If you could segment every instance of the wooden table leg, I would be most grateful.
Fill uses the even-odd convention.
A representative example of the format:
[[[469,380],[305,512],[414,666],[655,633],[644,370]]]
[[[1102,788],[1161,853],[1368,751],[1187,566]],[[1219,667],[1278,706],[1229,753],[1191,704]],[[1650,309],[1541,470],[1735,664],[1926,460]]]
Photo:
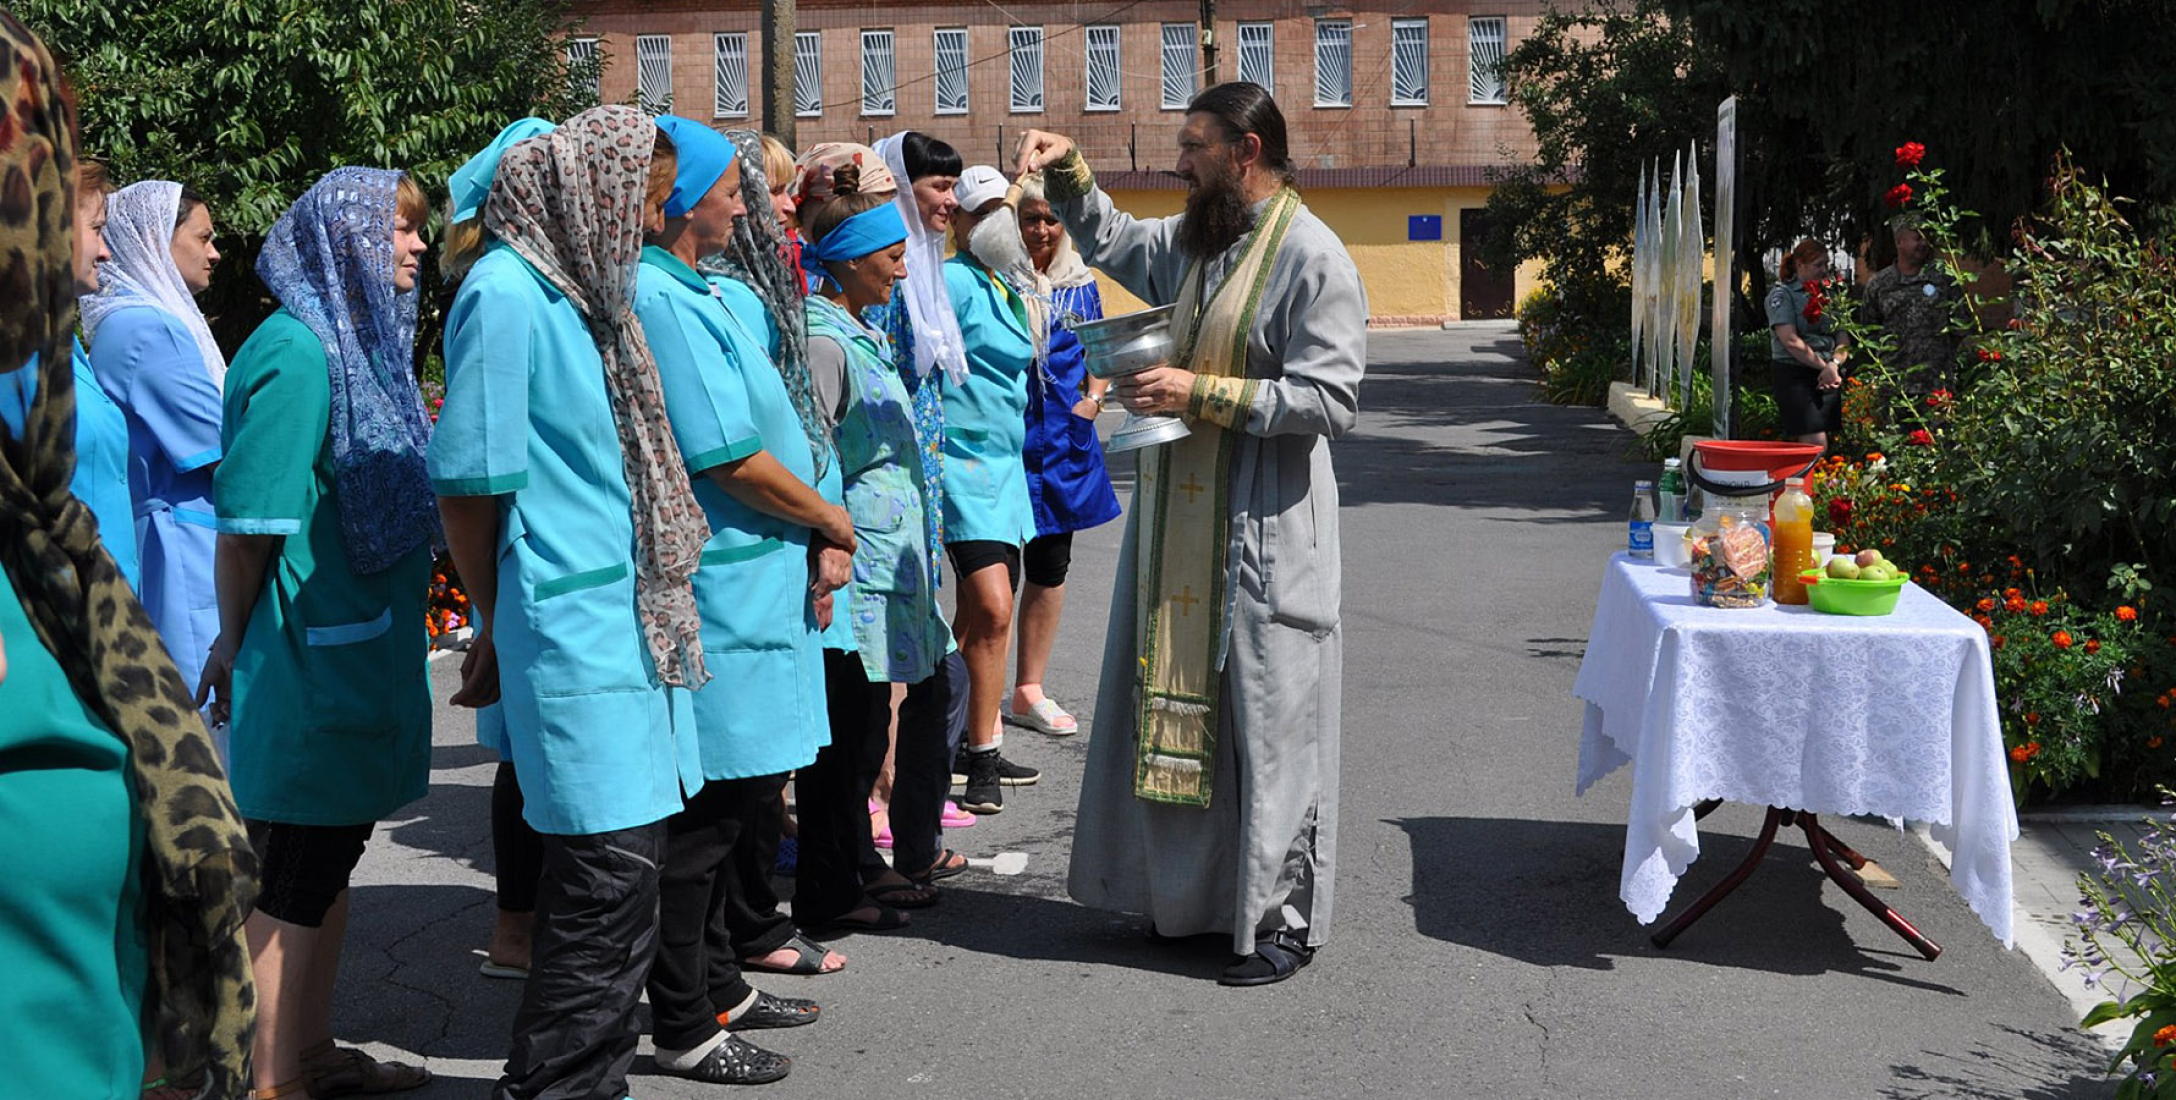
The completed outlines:
[[[1748,878],[1771,846],[1778,829],[1790,811],[1770,806],[1768,810],[1760,833],[1752,850],[1741,864],[1727,875],[1718,885],[1694,902],[1678,916],[1651,936],[1651,942],[1658,948],[1666,948],[1672,940],[1697,921]]]
[[[1879,918],[1894,932],[1909,943],[1929,961],[1939,957],[1943,949],[1921,933],[1909,921],[1875,897],[1858,877],[1842,866],[1838,857],[1846,854],[1857,856],[1819,825],[1815,814],[1799,813],[1798,819],[1807,836],[1810,847],[1825,873],[1865,908]]]

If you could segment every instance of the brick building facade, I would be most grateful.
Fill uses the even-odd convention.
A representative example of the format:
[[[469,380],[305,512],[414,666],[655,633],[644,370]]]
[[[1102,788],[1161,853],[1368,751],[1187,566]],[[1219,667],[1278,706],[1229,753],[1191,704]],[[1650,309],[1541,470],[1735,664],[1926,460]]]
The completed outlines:
[[[1074,136],[1120,205],[1143,216],[1174,212],[1183,204],[1183,184],[1169,174],[1186,99],[1215,80],[1251,78],[1268,85],[1286,114],[1298,181],[1311,207],[1345,239],[1369,287],[1372,312],[1381,323],[1421,323],[1506,312],[1531,275],[1508,278],[1481,270],[1463,246],[1487,197],[1492,171],[1532,158],[1534,141],[1522,115],[1502,103],[1499,58],[1533,28],[1541,0],[1383,0],[1355,7],[1284,0],[1217,0],[1210,73],[1197,0],[1108,0],[991,4],[800,0],[797,6],[795,146],[838,140],[866,142],[904,128],[943,136],[973,162],[1000,163],[1023,128],[1052,130]],[[760,0],[576,0],[571,9],[585,22],[572,49],[598,51],[603,61],[598,95],[730,126],[756,126],[764,116]]]

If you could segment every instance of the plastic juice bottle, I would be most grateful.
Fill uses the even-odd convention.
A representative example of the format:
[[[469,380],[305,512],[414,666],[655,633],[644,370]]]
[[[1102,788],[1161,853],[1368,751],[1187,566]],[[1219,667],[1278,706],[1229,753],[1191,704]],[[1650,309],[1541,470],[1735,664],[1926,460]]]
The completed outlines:
[[[1772,539],[1774,599],[1780,604],[1805,605],[1808,601],[1806,586],[1800,578],[1802,572],[1815,566],[1812,539],[1813,503],[1804,489],[1803,478],[1789,478],[1773,505]]]

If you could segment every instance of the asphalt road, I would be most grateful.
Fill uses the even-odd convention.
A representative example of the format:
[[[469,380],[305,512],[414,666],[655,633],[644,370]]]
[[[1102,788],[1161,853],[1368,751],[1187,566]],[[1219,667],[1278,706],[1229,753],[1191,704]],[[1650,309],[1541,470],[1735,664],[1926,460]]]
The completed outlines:
[[[1583,799],[1572,795],[1581,706],[1570,697],[1603,561],[1620,543],[1630,483],[1645,471],[1623,460],[1628,435],[1598,411],[1542,405],[1507,325],[1374,334],[1359,427],[1334,451],[1344,495],[1346,707],[1338,904],[1332,942],[1297,979],[1267,989],[1225,990],[1213,982],[1225,959],[1217,946],[1176,951],[1145,944],[1138,921],[1075,907],[1063,894],[1065,869],[1119,524],[1077,540],[1070,607],[1049,684],[1082,720],[1085,736],[1063,741],[1015,731],[1009,753],[1045,769],[1045,780],[950,842],[973,856],[1023,850],[1026,872],[954,880],[941,905],[892,936],[863,935],[836,942],[851,957],[843,974],[760,981],[779,993],[819,998],[819,1024],[756,1038],[795,1060],[791,1078],[763,1090],[770,1097],[2103,1097],[2096,1045],[2071,1029],[2063,998],[2020,956],[2004,951],[1950,890],[1938,865],[1910,838],[1875,823],[1830,823],[1850,843],[1899,876],[1895,900],[1948,954],[1925,963],[1822,877],[1803,846],[1784,838],[1765,867],[1711,916],[1663,953],[1615,899],[1629,777],[1620,771]],[[439,1079],[418,1100],[485,1095],[503,1057],[518,986],[476,976],[492,909],[488,793],[493,761],[474,744],[472,719],[441,707],[431,795],[384,825],[358,873],[338,1014],[342,1039],[426,1057]],[[1749,848],[1759,811],[1727,806],[1704,824],[1704,859],[1688,875],[1676,901],[1703,890]],[[660,1076],[637,1076],[637,1100],[713,1096],[722,1090]],[[452,691],[454,661],[434,665],[434,693]]]

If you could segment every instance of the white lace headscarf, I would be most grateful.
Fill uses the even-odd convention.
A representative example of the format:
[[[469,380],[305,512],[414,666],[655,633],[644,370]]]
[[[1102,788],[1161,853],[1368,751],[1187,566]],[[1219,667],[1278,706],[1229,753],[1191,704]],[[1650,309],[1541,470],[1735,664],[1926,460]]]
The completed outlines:
[[[100,292],[81,301],[82,322],[86,339],[95,344],[97,330],[104,320],[120,309],[146,306],[166,312],[180,321],[196,343],[211,379],[223,389],[227,362],[172,257],[171,249],[180,207],[182,184],[170,181],[143,181],[118,190],[107,198],[108,220],[104,237],[112,258],[100,267]]]
[[[906,303],[917,375],[926,379],[939,364],[954,385],[965,383],[968,373],[964,340],[944,280],[945,242],[943,235],[930,230],[922,219],[904,158],[905,130],[884,139],[874,148],[900,183],[894,200],[909,232],[905,257],[906,273],[901,294]]]

